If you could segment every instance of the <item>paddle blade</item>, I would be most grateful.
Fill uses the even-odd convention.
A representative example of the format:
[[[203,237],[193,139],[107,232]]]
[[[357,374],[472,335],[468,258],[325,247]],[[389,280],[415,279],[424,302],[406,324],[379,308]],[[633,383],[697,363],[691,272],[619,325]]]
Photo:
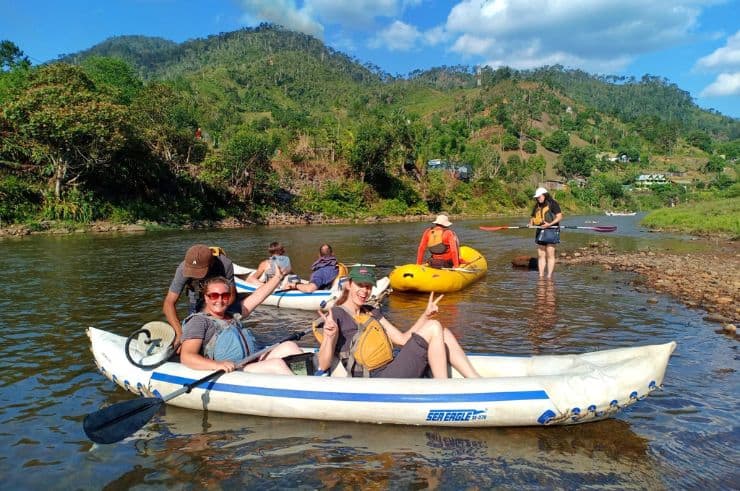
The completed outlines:
[[[617,226],[595,226],[590,228],[594,230],[594,231],[601,232],[613,232],[617,230]]]
[[[95,443],[108,444],[118,442],[129,436],[145,425],[159,410],[165,402],[159,398],[139,398],[111,405],[86,416],[83,422],[83,429],[88,438]]]

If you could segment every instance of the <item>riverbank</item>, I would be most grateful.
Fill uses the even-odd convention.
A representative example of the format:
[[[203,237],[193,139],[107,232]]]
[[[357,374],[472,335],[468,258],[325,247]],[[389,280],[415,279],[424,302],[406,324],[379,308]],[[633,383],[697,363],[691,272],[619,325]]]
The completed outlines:
[[[671,295],[689,307],[704,309],[707,313],[705,320],[721,324],[725,332],[735,334],[740,314],[738,303],[740,296],[740,248],[734,241],[712,252],[681,254],[646,252],[623,253],[614,251],[607,242],[595,242],[576,251],[563,252],[559,256],[560,263],[565,265],[598,264],[606,270],[629,271],[640,274],[632,284],[639,291],[653,290]]]
[[[140,233],[155,230],[233,229],[259,225],[270,226],[294,226],[334,224],[391,223],[414,222],[430,222],[434,220],[435,214],[424,215],[390,216],[385,217],[375,216],[359,218],[341,218],[327,217],[322,214],[304,214],[300,215],[278,214],[273,214],[263,222],[230,218],[218,221],[204,221],[194,222],[182,225],[140,221],[134,224],[124,224],[105,221],[99,221],[88,223],[75,223],[51,221],[43,221],[32,225],[24,224],[15,224],[0,228],[0,237],[19,237],[28,235],[43,234],[60,235],[82,233]],[[511,215],[507,214],[464,215],[449,215],[451,221],[475,218],[492,218]]]

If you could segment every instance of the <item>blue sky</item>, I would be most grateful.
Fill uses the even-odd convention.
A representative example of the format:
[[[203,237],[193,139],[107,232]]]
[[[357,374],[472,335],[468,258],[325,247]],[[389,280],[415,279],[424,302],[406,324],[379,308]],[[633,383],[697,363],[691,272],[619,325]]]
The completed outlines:
[[[0,0],[0,39],[9,39],[18,45],[35,64],[54,59],[60,54],[78,52],[115,35],[139,34],[161,37],[179,42],[270,21],[317,37],[332,47],[396,75],[440,65],[473,64],[505,65],[521,69],[558,64],[594,73],[641,76],[645,74],[664,77],[690,93],[699,106],[714,109],[736,118],[740,117],[740,0],[469,0],[447,1],[415,0],[133,0]]]

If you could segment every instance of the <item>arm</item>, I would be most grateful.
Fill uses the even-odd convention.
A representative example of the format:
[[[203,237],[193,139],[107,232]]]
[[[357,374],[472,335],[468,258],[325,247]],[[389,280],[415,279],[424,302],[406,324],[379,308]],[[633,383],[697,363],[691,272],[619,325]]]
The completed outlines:
[[[450,231],[450,238],[449,243],[450,251],[452,255],[453,265],[454,268],[458,268],[460,265],[460,257],[459,244],[459,240],[455,232]]]
[[[257,283],[255,284],[263,283],[260,279],[264,273],[267,269],[268,265],[268,261],[264,261],[260,262],[257,269],[250,274],[247,278],[246,281],[250,283]]]
[[[284,273],[281,269],[278,274],[275,275],[249,295],[242,301],[242,315],[246,317],[271,294],[280,283],[284,277]]]
[[[555,202],[553,200],[550,204],[551,211],[553,212],[554,216],[553,220],[550,222],[545,222],[541,225],[546,228],[559,224],[563,217],[563,215],[559,205]]]
[[[168,322],[175,331],[176,335],[174,342],[174,346],[177,347],[180,343],[182,336],[182,327],[177,313],[176,304],[179,298],[180,294],[170,291],[169,290],[164,300],[162,310]]]
[[[313,282],[310,282],[306,283],[299,283],[295,284],[295,289],[302,292],[311,293],[317,290],[318,286],[314,283]]]
[[[319,310],[319,314],[324,321],[323,334],[323,338],[319,349],[318,358],[318,366],[319,370],[326,371],[330,369],[337,343],[339,329],[330,308],[329,313],[325,314]]]
[[[545,222],[544,221],[543,226],[547,228],[548,227],[555,226],[559,224],[563,217],[563,216],[562,212],[555,214],[555,217],[552,222]]]
[[[200,354],[200,349],[202,345],[202,339],[187,339],[182,343],[181,354],[181,362],[189,368],[197,370],[217,370],[222,369],[227,373],[235,370],[235,364],[230,361],[216,361],[205,357]]]
[[[417,249],[417,255],[416,264],[420,265],[423,263],[424,255],[425,254],[428,241],[428,234],[429,230],[427,228],[423,234],[421,240]]]
[[[411,328],[404,332],[402,332],[390,323],[387,319],[383,318],[379,321],[385,329],[391,340],[397,345],[402,346],[410,339],[411,335],[419,330],[423,325],[434,317],[438,311],[438,303],[445,295],[441,295],[435,299],[434,296],[434,292],[431,292],[426,309],[417,320]]]

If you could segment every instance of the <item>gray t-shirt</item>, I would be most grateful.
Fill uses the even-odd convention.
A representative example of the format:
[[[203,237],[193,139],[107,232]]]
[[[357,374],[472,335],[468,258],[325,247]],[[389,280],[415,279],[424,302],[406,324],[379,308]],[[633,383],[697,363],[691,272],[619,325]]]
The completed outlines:
[[[232,261],[224,255],[215,256],[214,260],[204,278],[200,281],[217,276],[224,276],[233,287],[234,283],[234,270]],[[186,277],[184,274],[184,261],[182,261],[177,268],[173,279],[168,290],[175,293],[181,294],[187,285],[193,278]]]
[[[202,306],[202,298],[201,291],[202,282],[206,279],[217,276],[224,276],[229,282],[230,287],[234,287],[234,270],[232,261],[224,255],[220,255],[215,257],[204,279],[198,280],[184,276],[184,261],[179,264],[177,268],[173,279],[169,287],[169,291],[181,295],[188,285],[189,313],[193,313],[199,311]]]

